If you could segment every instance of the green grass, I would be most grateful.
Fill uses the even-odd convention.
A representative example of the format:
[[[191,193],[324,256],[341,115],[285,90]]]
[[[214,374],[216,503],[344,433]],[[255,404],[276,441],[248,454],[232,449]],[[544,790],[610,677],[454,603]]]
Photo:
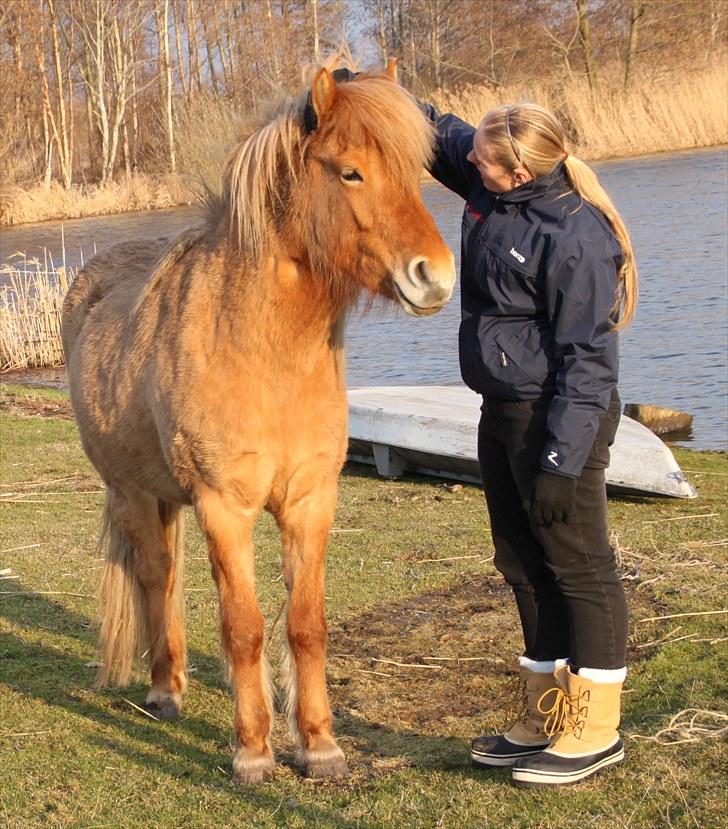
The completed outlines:
[[[339,829],[512,827],[640,829],[725,826],[726,743],[720,738],[664,745],[634,737],[654,735],[687,707],[726,714],[728,617],[711,612],[727,608],[726,493],[728,470],[725,454],[676,450],[676,457],[701,495],[695,502],[634,498],[610,499],[610,521],[619,547],[632,615],[630,671],[624,696],[623,728],[628,755],[626,763],[574,788],[557,792],[511,788],[507,772],[481,773],[469,768],[468,739],[502,723],[502,689],[520,648],[514,605],[494,569],[482,494],[473,486],[451,491],[434,481],[415,478],[386,483],[361,467],[348,468],[342,478],[336,529],[331,539],[326,590],[330,628],[329,681],[337,732],[353,773],[348,781],[315,783],[302,779],[293,766],[294,746],[278,714],[272,739],[280,763],[272,781],[255,789],[231,785],[232,709],[219,661],[216,598],[201,537],[190,520],[187,535],[187,602],[191,676],[183,718],[173,723],[152,723],[129,703],[142,704],[146,688],[141,682],[121,691],[93,690],[95,584],[101,562],[96,559],[95,541],[103,498],[98,478],[82,452],[72,420],[26,414],[64,399],[14,386],[2,389],[0,569],[18,577],[0,580],[0,824],[15,829],[34,827],[335,827]],[[284,598],[278,567],[279,542],[273,522],[264,515],[256,530],[260,606],[271,626]],[[399,668],[381,659],[441,666],[437,669]],[[644,621],[648,617],[708,611],[711,615]],[[280,624],[271,637],[270,660],[277,665]],[[436,656],[479,657],[480,661],[436,661]]]

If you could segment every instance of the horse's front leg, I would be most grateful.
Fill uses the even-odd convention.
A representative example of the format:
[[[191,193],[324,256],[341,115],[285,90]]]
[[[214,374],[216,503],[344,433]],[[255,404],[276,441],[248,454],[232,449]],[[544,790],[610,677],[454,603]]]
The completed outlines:
[[[336,743],[332,731],[332,721],[326,686],[326,625],[324,607],[324,568],[327,542],[336,507],[337,482],[335,477],[319,484],[304,496],[293,487],[289,488],[289,498],[276,514],[283,536],[283,565],[285,582],[289,592],[287,615],[287,633],[289,649],[288,703],[289,723],[299,742],[299,762],[309,777],[337,777],[346,775],[348,771],[344,755]]]
[[[208,492],[197,499],[196,510],[200,524],[207,538],[212,571],[219,591],[221,632],[222,642],[228,658],[235,702],[234,726],[237,739],[237,746],[233,762],[234,781],[240,783],[258,783],[270,777],[275,766],[270,743],[272,712],[270,685],[263,653],[264,639],[264,621],[259,609],[255,593],[254,558],[252,540],[252,528],[259,510],[251,506],[243,508],[214,492]]]

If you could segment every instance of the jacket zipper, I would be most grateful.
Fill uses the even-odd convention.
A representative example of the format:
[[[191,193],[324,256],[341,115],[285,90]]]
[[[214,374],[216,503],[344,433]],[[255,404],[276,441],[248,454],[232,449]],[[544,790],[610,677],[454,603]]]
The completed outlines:
[[[503,367],[507,367],[509,365],[509,361],[507,356],[503,350],[500,350],[500,362]]]

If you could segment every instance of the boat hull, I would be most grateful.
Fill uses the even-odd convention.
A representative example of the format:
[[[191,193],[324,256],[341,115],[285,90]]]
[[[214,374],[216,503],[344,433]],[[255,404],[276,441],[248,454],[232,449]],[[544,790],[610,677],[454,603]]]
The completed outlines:
[[[349,460],[375,465],[383,477],[397,477],[411,472],[450,479],[481,483],[477,455],[477,432],[482,398],[463,386],[399,386],[349,389]],[[605,471],[608,491],[680,498],[694,498],[698,494],[686,479],[669,448],[647,428],[623,415],[611,451],[610,467]]]

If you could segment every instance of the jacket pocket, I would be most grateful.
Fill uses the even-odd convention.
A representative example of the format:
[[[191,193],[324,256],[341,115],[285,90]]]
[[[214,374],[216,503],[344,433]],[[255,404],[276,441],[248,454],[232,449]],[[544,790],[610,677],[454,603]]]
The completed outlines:
[[[518,387],[532,392],[531,385],[539,392],[543,392],[552,382],[554,372],[553,359],[548,352],[546,344],[539,341],[532,342],[533,337],[526,333],[526,342],[521,342],[521,338],[509,337],[504,332],[500,332],[493,337],[499,352],[498,358],[502,369],[513,367],[510,372]]]

